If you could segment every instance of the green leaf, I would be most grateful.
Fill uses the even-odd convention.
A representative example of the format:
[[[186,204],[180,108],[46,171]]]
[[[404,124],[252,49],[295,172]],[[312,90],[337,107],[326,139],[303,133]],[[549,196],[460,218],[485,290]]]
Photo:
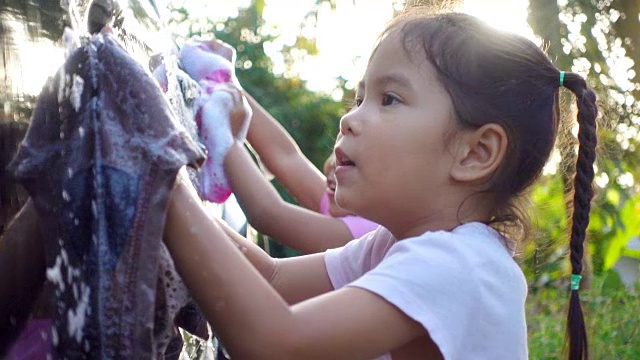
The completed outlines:
[[[636,194],[626,202],[620,212],[620,217],[623,224],[616,232],[609,242],[608,247],[605,252],[604,263],[604,269],[607,270],[611,268],[617,261],[625,250],[628,243],[632,238],[640,233],[640,194]]]
[[[640,259],[640,250],[634,249],[625,248],[622,252],[622,255],[628,257],[636,259]]]
[[[602,292],[601,292],[603,296],[613,296],[621,291],[625,291],[625,286],[618,272],[612,269],[612,270],[607,271],[606,276],[603,282],[602,288]]]

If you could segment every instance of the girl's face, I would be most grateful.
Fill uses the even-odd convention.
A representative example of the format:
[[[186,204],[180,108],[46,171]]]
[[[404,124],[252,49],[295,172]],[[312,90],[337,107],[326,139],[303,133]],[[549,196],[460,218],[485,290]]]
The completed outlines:
[[[451,146],[455,141],[456,129],[453,106],[449,95],[438,80],[434,69],[420,53],[421,48],[410,57],[404,49],[398,35],[390,34],[380,44],[370,60],[357,92],[356,107],[342,118],[340,123],[342,137],[336,145],[336,177],[337,181],[336,202],[342,207],[387,227],[394,235],[412,233],[442,216],[442,211],[449,213],[451,208],[460,206],[449,198],[452,188],[449,174],[453,161]]]
[[[329,204],[329,212],[331,216],[336,218],[341,217],[352,215],[352,213],[338,206],[335,201],[335,191],[336,187],[335,170],[336,166],[335,161],[335,157],[332,153],[324,163],[323,172],[326,177],[327,185],[326,192],[328,196]]]

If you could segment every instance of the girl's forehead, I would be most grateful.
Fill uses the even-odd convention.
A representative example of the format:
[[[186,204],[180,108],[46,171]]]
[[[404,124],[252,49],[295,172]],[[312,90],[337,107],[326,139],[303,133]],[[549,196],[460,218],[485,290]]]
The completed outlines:
[[[418,50],[413,51],[404,47],[402,39],[398,36],[389,35],[380,42],[372,54],[362,79],[358,85],[358,90],[362,90],[366,87],[377,85],[393,85],[408,89],[415,88],[418,83],[440,83],[436,70],[430,62],[426,59],[426,55],[422,52]]]

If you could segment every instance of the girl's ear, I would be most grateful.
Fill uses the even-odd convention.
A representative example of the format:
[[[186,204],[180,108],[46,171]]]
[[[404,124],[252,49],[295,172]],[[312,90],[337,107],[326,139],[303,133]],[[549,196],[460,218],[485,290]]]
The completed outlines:
[[[456,144],[454,163],[450,170],[450,174],[453,179],[460,182],[471,183],[482,183],[489,180],[502,163],[506,152],[508,141],[507,135],[503,127],[494,123],[490,123],[473,130],[463,130]]]

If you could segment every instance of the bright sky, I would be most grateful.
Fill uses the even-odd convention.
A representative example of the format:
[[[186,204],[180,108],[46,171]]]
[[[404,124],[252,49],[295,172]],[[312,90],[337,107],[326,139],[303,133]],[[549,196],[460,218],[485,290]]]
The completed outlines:
[[[318,22],[316,27],[304,29],[305,34],[315,36],[320,53],[314,57],[307,57],[296,65],[294,71],[307,81],[310,89],[320,91],[331,91],[335,86],[335,78],[341,76],[349,80],[352,84],[358,81],[377,35],[382,29],[393,13],[391,0],[336,0],[336,10],[326,6],[320,9]],[[293,45],[300,30],[299,25],[315,1],[311,0],[266,0],[264,15],[268,27],[273,27],[273,31],[280,35],[275,42],[265,45],[265,50],[273,59],[276,65],[275,71],[281,73],[285,71],[280,50],[283,45]],[[34,94],[38,93],[47,76],[54,73],[63,60],[62,52],[56,49],[50,41],[30,42],[18,41],[21,61],[21,65],[11,70],[16,77],[23,79],[22,83],[14,84],[15,90]],[[476,16],[499,28],[520,33],[533,39],[533,33],[526,22],[528,0],[466,0],[461,10]],[[246,6],[250,0],[172,0],[186,6],[192,14],[199,14],[204,17],[213,18],[236,14],[238,6]],[[47,54],[47,61],[42,62],[43,54]],[[20,33],[20,23],[15,28]],[[337,98],[341,94],[334,94]]]
[[[307,79],[309,89],[323,91],[334,87],[336,77],[341,76],[349,80],[347,85],[355,86],[364,70],[368,57],[377,37],[393,14],[392,2],[388,0],[336,0],[336,8],[333,12],[328,6],[322,9],[320,18],[316,31],[317,43],[320,53],[316,58],[309,58],[299,64],[299,72],[302,78]],[[528,0],[466,0],[460,10],[476,16],[501,29],[519,33],[534,40],[534,34],[526,21]],[[277,23],[287,23],[288,13],[275,7],[291,6],[288,0],[267,0],[267,4],[273,4],[273,11],[266,14],[267,20]],[[294,32],[296,24],[291,25],[290,31]],[[341,94],[335,94],[337,99],[341,98]],[[300,1],[301,4],[307,2],[311,3],[314,1]],[[303,6],[300,11],[307,11]]]
[[[14,62],[7,62],[8,68],[6,69],[13,81],[13,91],[16,93],[38,94],[47,78],[54,73],[64,60],[64,56],[62,51],[54,46],[53,42],[46,40],[40,40],[36,42],[32,42],[27,39],[26,32],[26,28],[22,22],[18,21],[8,21],[14,31],[15,51],[19,58]]]

